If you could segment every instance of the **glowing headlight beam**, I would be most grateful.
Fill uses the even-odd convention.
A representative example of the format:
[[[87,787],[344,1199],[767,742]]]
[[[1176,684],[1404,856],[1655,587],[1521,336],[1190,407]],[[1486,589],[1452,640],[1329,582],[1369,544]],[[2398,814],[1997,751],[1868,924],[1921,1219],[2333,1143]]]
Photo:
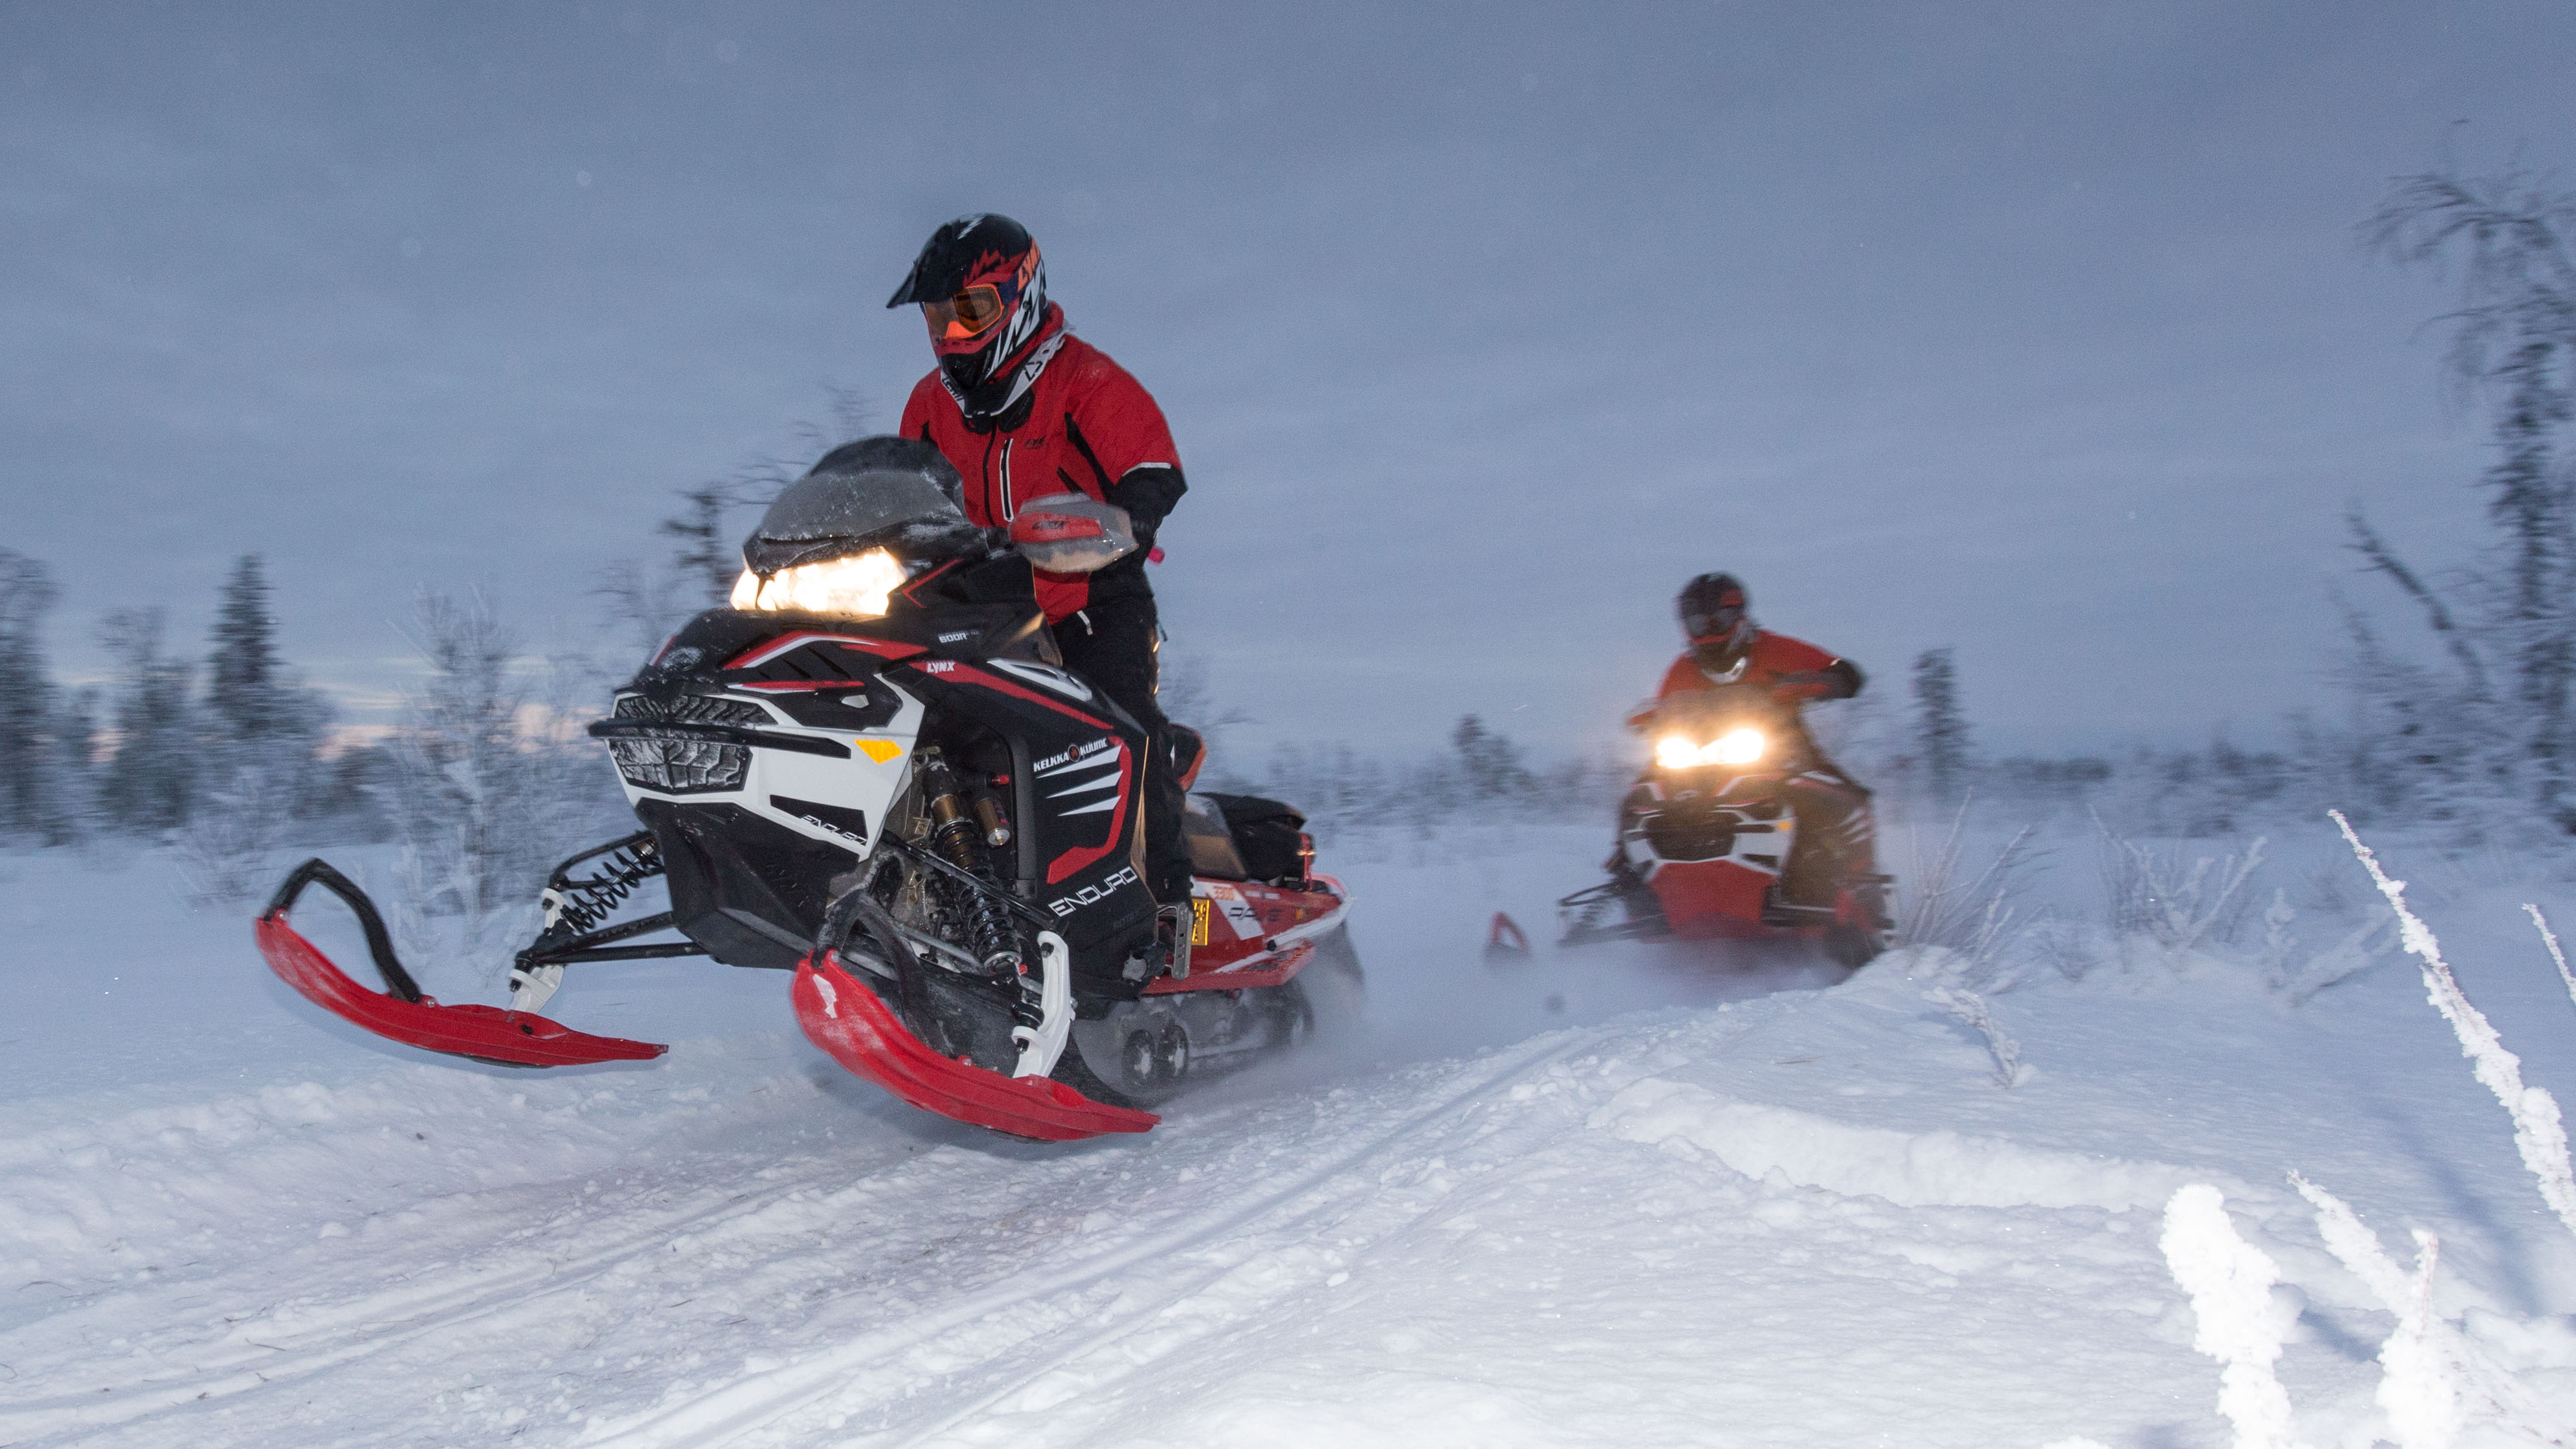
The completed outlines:
[[[1735,765],[1751,764],[1761,759],[1767,743],[1761,731],[1746,727],[1730,731],[1708,746],[1702,753],[1702,758],[1713,763]]]
[[[1767,747],[1767,739],[1758,728],[1740,727],[1703,746],[1684,736],[1670,735],[1658,740],[1655,759],[1661,768],[1685,769],[1704,764],[1745,765],[1759,762]]]
[[[864,617],[884,616],[890,606],[890,594],[906,581],[902,565],[885,549],[871,549],[856,556],[783,569],[764,580],[747,569],[733,588],[728,602],[736,609],[803,612]]]

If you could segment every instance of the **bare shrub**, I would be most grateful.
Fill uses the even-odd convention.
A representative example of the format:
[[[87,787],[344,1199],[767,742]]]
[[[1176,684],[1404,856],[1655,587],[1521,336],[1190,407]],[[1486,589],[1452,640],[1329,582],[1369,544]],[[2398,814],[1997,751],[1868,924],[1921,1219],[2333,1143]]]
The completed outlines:
[[[1911,831],[1907,836],[1909,861],[1895,936],[1897,946],[1943,949],[1964,961],[1963,979],[1980,980],[1990,977],[1998,957],[2015,936],[2016,902],[2042,854],[2034,847],[2035,827],[2023,825],[1974,876],[1963,874],[1964,837],[1968,808],[1963,802],[1940,841],[1927,854]]]
[[[201,908],[239,904],[273,882],[268,879],[290,817],[303,795],[301,760],[276,753],[267,756],[240,750],[219,758],[217,774],[202,787],[189,819],[175,832],[174,843],[178,867],[191,905]]]
[[[2235,941],[2254,898],[2246,888],[2263,860],[2267,839],[2259,837],[2245,849],[2216,856],[2188,856],[2179,844],[2158,848],[2119,835],[2097,816],[2096,825],[2103,880],[2109,900],[2110,926],[2116,937],[2147,937],[2175,958],[2204,946]]]

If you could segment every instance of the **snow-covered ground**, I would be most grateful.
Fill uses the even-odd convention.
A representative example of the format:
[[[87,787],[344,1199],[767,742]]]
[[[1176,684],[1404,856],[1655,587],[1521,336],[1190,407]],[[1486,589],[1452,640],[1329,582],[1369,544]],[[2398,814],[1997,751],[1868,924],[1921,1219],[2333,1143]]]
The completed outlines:
[[[1592,878],[1600,831],[1496,826],[1344,842],[1329,859],[1357,892],[1355,935],[1372,976],[1369,1021],[1338,1041],[1183,1101],[1150,1137],[1041,1148],[1003,1141],[899,1107],[835,1068],[794,1032],[781,976],[686,962],[591,968],[551,1011],[579,1028],[674,1042],[663,1062],[534,1074],[427,1057],[369,1039],[310,1008],[261,967],[243,912],[190,913],[160,856],[0,856],[0,1445],[1335,1445],[2041,1445],[2082,1438],[2127,1449],[2228,1444],[2218,1374],[2158,1245],[2165,1202],[2187,1182],[2218,1186],[2238,1232],[2280,1264],[2290,1341],[2278,1368],[2308,1443],[2364,1445],[2388,1428],[2372,1397],[2393,1318],[2324,1248],[2290,1169],[2347,1200],[2402,1258],[2413,1226],[2441,1234],[2436,1308],[2506,1372],[2557,1440],[2477,1430],[2462,1443],[2569,1442],[2576,1434],[2576,1256],[2407,959],[2394,955],[2294,1006],[2270,983],[2380,908],[2323,822],[2259,883],[2300,909],[2284,969],[2266,967],[2259,920],[2233,945],[2187,956],[2078,938],[2102,917],[2087,844],[2069,841],[2023,907],[2056,910],[2055,951],[2022,950],[1982,997],[2028,1072],[2001,1088],[1985,1041],[1925,995],[1955,981],[1937,961],[1894,956],[1851,979],[1806,959],[1622,946],[1489,967],[1478,955],[1489,914],[1508,908],[1544,940],[1548,899]],[[2576,925],[2576,896],[2559,865],[2414,857],[2387,852],[2535,1087],[2576,1094],[2576,1010],[2517,906],[2529,899]],[[431,971],[434,994],[497,1000],[497,988]]]

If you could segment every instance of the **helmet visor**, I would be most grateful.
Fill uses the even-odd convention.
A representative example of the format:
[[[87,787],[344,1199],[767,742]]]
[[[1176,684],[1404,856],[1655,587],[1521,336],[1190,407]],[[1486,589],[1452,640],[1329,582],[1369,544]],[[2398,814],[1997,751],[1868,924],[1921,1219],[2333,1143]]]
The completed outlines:
[[[965,288],[945,301],[926,302],[921,304],[932,337],[944,340],[960,340],[980,335],[1000,321],[1006,310],[999,287],[988,283]]]
[[[1745,616],[1745,607],[1740,604],[1725,604],[1705,612],[1695,611],[1685,613],[1682,617],[1686,633],[1693,642],[1720,640],[1732,635],[1740,626]]]

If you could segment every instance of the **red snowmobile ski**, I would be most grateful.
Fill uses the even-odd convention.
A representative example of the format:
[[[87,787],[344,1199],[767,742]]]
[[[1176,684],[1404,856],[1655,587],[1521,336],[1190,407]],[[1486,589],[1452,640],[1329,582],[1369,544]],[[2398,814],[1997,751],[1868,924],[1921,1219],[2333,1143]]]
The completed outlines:
[[[1890,930],[1884,899],[1892,878],[1874,871],[1872,820],[1865,797],[1839,827],[1839,872],[1823,883],[1829,899],[1794,900],[1783,895],[1794,850],[1823,850],[1825,842],[1803,839],[1792,783],[1857,790],[1822,762],[1794,712],[1760,685],[1731,684],[1668,699],[1655,719],[1656,754],[1621,803],[1609,881],[1566,896],[1558,904],[1565,945],[1626,938],[1739,939],[1812,938],[1839,963],[1857,968],[1886,948]]]
[[[653,1058],[666,1047],[574,1032],[537,1013],[573,965],[703,953],[726,965],[794,971],[793,1010],[810,1039],[846,1068],[921,1109],[1024,1138],[1059,1141],[1152,1128],[1155,1108],[1192,1084],[1299,1043],[1317,1021],[1310,980],[1348,994],[1360,981],[1341,883],[1314,872],[1312,842],[1293,808],[1248,796],[1189,795],[1193,899],[1158,910],[1138,875],[1145,772],[1172,767],[1168,751],[1091,685],[1064,669],[1034,600],[1031,563],[1068,570],[1133,548],[1121,511],[1074,496],[1023,505],[1015,549],[963,517],[954,474],[928,445],[876,438],[835,452],[778,498],[745,548],[747,570],[732,602],[691,620],[627,686],[589,733],[605,742],[644,830],[566,860],[544,888],[545,928],[514,963],[510,1008],[441,1004],[419,992],[364,893],[319,859],[293,872],[257,923],[260,949],[279,976],[325,1009],[389,1039],[489,1062],[536,1067]],[[355,909],[386,991],[352,981],[288,924],[299,894],[319,883]],[[657,876],[668,884],[669,911],[613,921],[623,900]]]

